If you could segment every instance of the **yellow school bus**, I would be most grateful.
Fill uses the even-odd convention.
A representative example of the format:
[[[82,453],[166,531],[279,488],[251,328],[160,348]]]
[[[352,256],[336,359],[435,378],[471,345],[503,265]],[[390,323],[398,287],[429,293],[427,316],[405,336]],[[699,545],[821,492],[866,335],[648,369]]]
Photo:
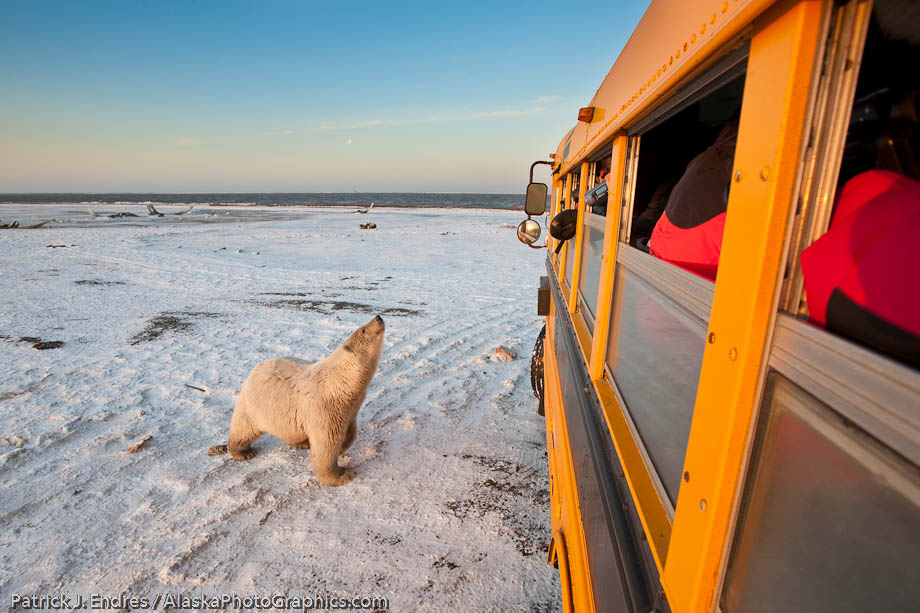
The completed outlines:
[[[892,329],[905,354],[817,321],[816,293],[806,284],[825,280],[823,269],[807,270],[808,249],[827,234],[850,180],[876,170],[917,180],[919,19],[915,2],[904,1],[653,0],[613,67],[550,159],[552,185],[530,183],[519,238],[547,254],[538,307],[547,324],[534,352],[534,383],[545,415],[553,532],[547,560],[559,568],[565,611],[785,612],[920,611],[920,377],[915,326],[920,304],[894,304],[908,319]],[[678,206],[702,206],[708,192],[724,213],[714,243],[703,246],[718,258],[702,269],[667,256],[662,219],[676,220]],[[908,257],[890,261],[891,279],[868,264],[858,269],[891,290],[920,263],[902,230],[897,245]],[[711,153],[718,182],[701,189],[693,171]],[[547,225],[545,244],[536,244]]]

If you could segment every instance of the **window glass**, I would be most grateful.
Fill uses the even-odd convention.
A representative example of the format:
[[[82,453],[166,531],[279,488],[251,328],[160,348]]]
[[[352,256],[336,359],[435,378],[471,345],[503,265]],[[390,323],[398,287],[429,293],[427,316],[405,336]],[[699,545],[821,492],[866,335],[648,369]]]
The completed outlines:
[[[567,284],[571,287],[572,279],[572,272],[574,264],[575,250],[575,245],[576,241],[574,237],[566,242],[564,248],[566,256],[565,259],[565,270],[564,277]]]
[[[672,504],[676,503],[693,412],[705,343],[706,324],[637,273],[618,261],[616,271],[614,294],[619,299],[611,321],[607,353],[607,366],[626,405],[629,414]],[[662,263],[633,250],[633,254],[652,266],[665,267]],[[705,284],[700,279],[692,278],[687,282]],[[691,275],[675,270],[669,271],[687,277]]]
[[[597,304],[601,270],[601,261],[603,253],[605,224],[605,217],[585,212],[584,235],[582,245],[582,253],[580,283],[580,291],[583,302],[590,315],[589,324],[593,329],[593,321],[596,317]]]
[[[763,403],[764,424],[756,448],[751,484],[746,492],[722,598],[725,613],[781,611],[814,613],[848,611],[915,611],[920,600],[920,566],[916,562],[920,539],[920,480],[917,468],[879,446],[875,440],[838,417],[823,404],[775,372],[769,377]]]

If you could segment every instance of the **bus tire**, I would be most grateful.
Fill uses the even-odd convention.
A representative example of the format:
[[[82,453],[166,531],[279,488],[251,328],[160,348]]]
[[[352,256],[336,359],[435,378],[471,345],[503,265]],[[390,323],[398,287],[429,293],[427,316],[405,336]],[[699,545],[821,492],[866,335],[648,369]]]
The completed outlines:
[[[531,379],[532,389],[535,396],[539,401],[538,414],[545,415],[544,400],[544,344],[546,332],[546,326],[544,325],[538,337],[533,350],[531,364]]]

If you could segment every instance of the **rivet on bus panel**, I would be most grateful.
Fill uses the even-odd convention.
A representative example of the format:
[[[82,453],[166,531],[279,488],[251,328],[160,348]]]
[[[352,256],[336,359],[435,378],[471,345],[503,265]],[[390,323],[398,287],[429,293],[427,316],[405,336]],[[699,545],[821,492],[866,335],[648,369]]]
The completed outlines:
[[[706,511],[707,505],[706,499],[701,499],[700,502],[700,510],[704,512]]]
[[[735,174],[735,180],[736,182],[740,182],[742,177],[742,175],[741,171],[737,171]]]
[[[732,347],[729,351],[728,355],[730,360],[734,361],[737,359],[738,353],[736,348]]]
[[[765,166],[761,169],[760,174],[760,176],[763,181],[765,181],[769,178],[770,170],[769,166]]]
[[[689,482],[690,478],[690,475],[688,471],[685,471],[683,475],[684,480],[685,482]]]
[[[721,9],[721,12],[724,13],[727,11],[728,7],[728,2],[723,2]]]
[[[714,332],[710,332],[708,336],[708,341],[711,345],[712,344],[715,342],[715,336]]]

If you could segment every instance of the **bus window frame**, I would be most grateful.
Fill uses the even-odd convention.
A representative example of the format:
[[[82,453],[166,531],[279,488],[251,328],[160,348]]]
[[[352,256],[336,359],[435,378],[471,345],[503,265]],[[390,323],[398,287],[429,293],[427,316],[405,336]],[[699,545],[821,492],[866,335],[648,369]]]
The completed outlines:
[[[609,248],[612,232],[618,225],[618,218],[613,209],[609,208],[609,203],[620,201],[619,189],[608,195],[608,215],[602,216],[588,212],[585,201],[585,195],[589,190],[586,179],[579,183],[579,211],[575,250],[577,254],[573,268],[573,285],[567,289],[570,294],[569,310],[574,322],[577,336],[592,379],[602,376],[605,344],[597,344],[598,323],[606,326],[609,309],[602,305],[611,287],[615,267],[609,267],[608,262],[615,259],[607,256]],[[582,276],[584,240],[584,227],[586,223],[604,232],[595,313],[591,313],[582,291]],[[597,165],[600,160],[609,156],[611,162],[610,173],[614,173],[618,160],[624,159],[626,136],[621,134],[603,144],[580,164],[580,177],[590,177],[596,179]],[[576,266],[579,272],[576,281],[574,273]],[[613,175],[615,180],[620,180],[622,176]],[[602,337],[606,340],[606,328]]]
[[[577,289],[578,310],[581,314],[591,333],[592,339],[597,330],[596,326],[597,320],[597,312],[598,307],[597,303],[601,298],[600,292],[595,298],[595,308],[593,314],[583,292],[583,275],[579,274],[579,286]],[[606,229],[606,217],[584,211],[584,224],[603,233]],[[583,253],[580,264],[583,268],[584,262]],[[603,275],[601,271],[599,274],[599,282]],[[602,259],[601,265],[603,265],[603,254]]]
[[[632,216],[638,172],[638,165],[641,146],[641,135],[633,135],[628,137],[626,156],[626,164],[624,180],[624,186],[618,235],[619,241],[628,245],[631,231]]]
[[[603,318],[597,317],[594,324],[595,339],[589,362],[611,433],[618,433],[621,440],[615,442],[631,488],[659,571],[663,573],[677,505],[672,503],[657,472],[609,368],[607,351],[611,318],[616,317],[620,302],[613,290],[616,282],[616,265],[620,264],[639,274],[654,287],[671,298],[705,327],[708,323],[714,292],[714,284],[672,264],[645,253],[629,245],[642,134],[659,125],[683,109],[746,73],[750,41],[742,37],[664,102],[620,134],[622,151],[619,158],[615,149],[611,159],[611,172],[617,181],[618,194],[609,194],[622,204],[615,209],[620,214],[608,216],[608,224],[617,229],[616,236],[609,232],[605,237],[606,260],[601,270],[605,282],[601,284],[598,303],[606,305],[608,311]],[[611,254],[608,240],[615,240],[616,246]]]
[[[613,289],[617,252],[621,246],[618,241],[621,206],[608,206],[598,292],[598,307],[593,338],[589,339],[591,349],[585,352],[589,379],[593,385],[613,445],[623,470],[623,478],[633,497],[632,507],[650,546],[648,550],[648,564],[655,569],[655,574],[660,576],[671,532],[671,522],[660,499],[651,474],[636,444],[638,439],[630,433],[622,402],[604,368],[610,318],[612,314],[612,302],[608,299]],[[624,173],[628,136],[621,132],[614,135],[612,141],[600,149],[601,155],[611,154],[609,203],[622,202],[624,189]],[[583,327],[582,318],[572,315],[571,319],[576,338],[585,333],[578,328]],[[579,338],[583,350],[586,344]]]
[[[564,178],[558,175],[555,168],[552,177],[552,197],[549,218],[551,220],[559,213],[560,203],[564,186]],[[555,253],[555,249],[558,241],[547,232],[547,238],[546,243],[549,250],[554,270],[558,271],[557,261],[558,257]]]
[[[608,199],[608,214],[605,220],[605,230],[599,281],[592,350],[591,354],[592,358],[589,362],[589,375],[592,380],[598,380],[604,377],[605,356],[609,330],[609,321],[612,316],[612,301],[605,299],[612,294],[615,272],[615,263],[619,247],[617,231],[620,224],[620,207],[610,205],[622,200],[625,174],[622,170],[625,166],[628,137],[622,133],[615,136],[609,145],[611,160]]]
[[[559,251],[559,253],[555,253],[554,247],[554,260],[557,276],[562,287],[566,289],[565,273],[565,260],[567,252],[564,245]],[[568,196],[570,188],[570,179],[571,173],[567,173],[560,177],[561,188],[559,206],[556,215],[557,215],[568,208],[567,203],[570,204]],[[558,245],[558,240],[554,240]]]
[[[916,400],[920,393],[920,372],[837,335],[809,324],[788,314],[779,314],[769,359],[770,367],[828,406],[831,410],[856,424],[883,444],[920,467],[920,415],[916,410]],[[874,395],[864,392],[873,389]]]
[[[791,231],[792,248],[788,254],[787,277],[783,286],[780,304],[783,311],[807,317],[808,310],[804,295],[804,281],[800,264],[800,254],[829,228],[833,205],[859,73],[860,64],[871,16],[871,3],[851,1],[834,9],[824,37],[825,45],[824,58],[816,66],[813,82],[817,83],[815,101],[811,114],[809,146],[804,155],[796,215]]]
[[[588,212],[583,193],[581,198],[581,208],[583,212],[583,222],[604,233],[604,245],[602,249],[602,255],[600,267],[599,287],[603,280],[604,274],[603,270],[607,245],[606,240],[608,229],[607,219],[610,215],[603,216]],[[592,179],[592,190],[596,183],[596,178],[599,160],[609,156],[613,162],[615,138],[600,146],[596,152],[586,158],[587,172],[586,176]],[[595,305],[595,313],[591,313],[584,295],[580,276],[577,291],[577,311],[583,314],[584,321],[593,339],[596,334],[597,311],[600,305]],[[593,354],[593,348],[587,352],[586,359],[590,361],[589,356]],[[602,295],[599,291],[595,301],[600,302]],[[585,183],[584,194],[590,190]],[[613,202],[608,193],[608,203]],[[583,266],[584,262],[580,261],[578,266]],[[578,228],[583,232],[583,227]]]
[[[678,497],[668,557],[662,581],[673,609],[711,611],[717,604],[734,528],[734,522],[767,370],[767,356],[777,315],[802,153],[806,150],[808,117],[814,94],[811,79],[823,45],[821,35],[831,3],[807,2],[774,4],[757,21],[750,45],[728,209],[733,213],[727,217],[707,339],[684,466],[684,479]],[[725,406],[735,407],[726,415]]]
[[[570,314],[574,315],[581,311],[578,307],[578,290],[581,272],[582,244],[584,232],[584,223],[585,207],[584,203],[589,165],[585,160],[580,166],[578,173],[578,183],[577,188],[578,192],[576,233],[572,247],[572,268],[570,276],[570,286],[567,296],[567,300]],[[584,338],[579,338],[587,358],[591,350],[585,346]]]
[[[690,316],[704,332],[707,328],[714,292],[714,284],[689,272],[641,251],[627,244],[621,244],[615,258],[615,262],[638,276],[654,288],[672,300],[685,317]],[[606,351],[602,365],[605,380],[609,381],[639,452],[642,457],[651,482],[655,488],[660,505],[669,522],[673,522],[676,504],[672,503],[660,476],[640,434],[627,404],[616,384],[610,362],[616,360],[616,355]],[[620,301],[612,294],[614,315],[611,319],[618,317]],[[609,319],[606,326],[608,332],[612,326]]]

